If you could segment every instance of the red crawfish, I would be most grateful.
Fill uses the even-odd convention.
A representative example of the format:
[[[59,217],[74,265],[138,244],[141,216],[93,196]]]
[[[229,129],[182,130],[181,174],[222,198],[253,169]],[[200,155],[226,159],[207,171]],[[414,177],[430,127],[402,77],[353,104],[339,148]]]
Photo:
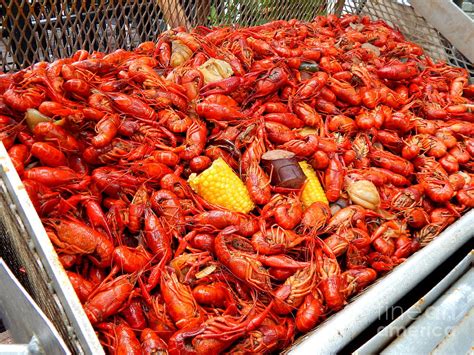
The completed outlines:
[[[323,125],[322,116],[311,106],[303,102],[296,102],[293,107],[293,109],[298,118],[302,120],[306,126],[317,128],[321,128]]]
[[[261,230],[255,233],[252,237],[251,242],[255,250],[259,253],[266,255],[285,254],[289,250],[306,240],[307,236],[301,236],[290,230],[281,228],[281,227],[275,225],[270,227],[265,227]]]
[[[119,312],[125,305],[132,293],[134,287],[130,280],[129,275],[122,275],[109,282],[105,283],[95,290],[84,305],[85,313],[93,325],[104,320],[110,316]]]
[[[269,140],[273,143],[278,144],[282,144],[292,140],[296,138],[296,133],[285,125],[277,122],[267,121],[265,124],[265,129],[267,136],[268,140]]]
[[[312,234],[319,231],[326,226],[331,216],[331,211],[329,207],[326,203],[317,201],[313,203],[308,207],[304,211],[301,220],[301,225],[297,228]]]
[[[256,80],[255,84],[251,83],[253,84],[255,89],[254,93],[247,98],[247,102],[260,97],[266,96],[275,92],[288,82],[288,75],[286,71],[281,67],[275,67],[267,72],[265,75],[260,78]]]
[[[190,160],[195,157],[200,155],[205,147],[207,134],[208,133],[205,123],[197,119],[194,119],[192,123],[186,132],[186,137],[185,141],[184,150],[179,151],[180,158],[186,160]]]
[[[414,172],[414,168],[412,163],[404,159],[389,152],[378,149],[371,149],[368,156],[374,164],[381,167],[389,170],[393,172],[407,177]]]
[[[344,293],[346,298],[357,292],[359,292],[369,284],[376,280],[377,274],[375,270],[370,268],[360,268],[356,269],[351,269],[347,270],[340,275],[344,281]]]
[[[320,293],[317,289],[313,289],[310,293],[306,295],[296,314],[296,317],[295,321],[297,329],[301,332],[307,332],[314,328],[325,314],[324,300]]]
[[[157,332],[156,332],[149,328],[147,328],[142,330],[140,338],[142,348],[142,352],[144,355],[165,354],[167,353],[168,346],[166,342],[158,336]]]
[[[185,328],[195,324],[200,324],[204,318],[204,312],[196,302],[189,287],[179,282],[175,273],[165,268],[161,275],[161,280],[160,284],[162,296],[164,301],[167,306],[167,311],[179,329]]]
[[[110,98],[114,106],[120,111],[128,115],[132,115],[138,119],[152,120],[153,122],[156,118],[156,112],[148,105],[141,100],[135,97],[121,93],[115,92],[108,92],[103,94]]]
[[[245,172],[245,183],[248,191],[252,200],[257,204],[263,205],[269,202],[271,197],[270,183],[270,179],[260,166],[257,162],[251,164]]]
[[[418,75],[419,72],[416,63],[410,62],[412,63],[397,63],[389,64],[377,70],[377,74],[381,79],[399,80],[408,79]]]
[[[334,254],[321,242],[322,247],[316,248],[316,255],[317,271],[320,278],[319,288],[325,300],[325,302],[328,308],[334,310],[338,310],[342,308],[345,302],[344,294],[341,292],[342,288],[341,269]]]
[[[124,323],[121,323],[117,325],[110,323],[102,323],[97,325],[97,327],[107,339],[107,343],[105,343],[105,346],[110,346],[113,350],[115,354],[123,354],[138,355],[142,354],[141,344],[137,338],[133,329],[128,325]],[[112,344],[107,344],[110,342]]]
[[[217,257],[222,264],[229,268],[234,275],[259,290],[266,291],[270,291],[270,280],[268,272],[257,259],[252,246],[248,240],[236,234],[236,227],[228,227],[219,233],[215,241],[215,252]]]
[[[291,129],[296,128],[301,128],[304,126],[304,122],[298,118],[295,114],[287,112],[282,112],[284,113],[270,113],[263,116],[263,120],[266,122],[269,121],[278,123],[283,124],[289,128]]]
[[[144,270],[150,264],[153,256],[149,253],[141,246],[134,248],[122,245],[115,248],[112,254],[112,258],[114,266],[112,270],[112,274],[113,273],[119,270],[123,272],[130,273],[136,272]]]
[[[287,347],[292,341],[295,334],[295,323],[290,317],[279,318],[274,320],[267,317],[257,329],[250,331],[247,336],[234,346],[233,351],[245,353],[254,353],[269,352]]]
[[[16,144],[18,145],[14,145],[9,149],[8,150],[8,154],[19,176],[22,176],[24,171],[25,165],[26,162],[29,157],[29,150],[27,146],[23,144]]]
[[[91,141],[92,145],[97,148],[101,148],[106,146],[112,142],[116,135],[118,131],[121,121],[118,115],[114,114],[106,115],[96,124],[96,130],[97,134]]]
[[[85,302],[89,297],[89,296],[92,292],[94,290],[95,286],[94,284],[83,277],[79,274],[70,271],[66,271],[66,272],[71,283],[78,297],[81,302]]]
[[[252,331],[258,328],[270,314],[273,304],[272,302],[261,311],[255,307],[242,316],[235,316],[227,315],[210,317],[205,321],[199,324],[194,323],[178,331],[170,338],[168,352],[172,355],[184,354],[215,353],[219,353],[224,351],[228,348],[237,340]]]
[[[70,152],[77,152],[81,150],[81,145],[76,138],[63,128],[53,123],[49,122],[40,122],[35,127],[33,131],[35,138],[39,141],[44,141],[53,143],[61,149]]]
[[[17,111],[24,112],[30,108],[38,108],[41,103],[45,100],[45,95],[44,91],[33,87],[22,90],[17,88],[10,88],[6,90],[3,94],[3,99],[8,106],[13,109]]]
[[[449,181],[448,175],[439,162],[438,162],[432,158],[422,157],[419,157],[416,162],[420,167],[421,172],[417,173],[417,177],[427,196],[435,202],[442,203],[449,201],[454,196],[454,190]]]
[[[127,322],[132,328],[142,330],[147,327],[147,322],[143,308],[140,298],[135,298],[130,301],[128,306],[122,310],[121,314],[123,315]]]
[[[183,113],[179,112],[169,109],[159,111],[158,115],[160,124],[164,124],[166,128],[168,128],[171,132],[178,133],[186,132],[190,126],[192,122],[191,118]]]
[[[280,226],[285,229],[292,229],[299,224],[302,218],[303,214],[303,207],[299,198],[295,196],[286,196],[279,194],[275,194],[269,202],[264,207],[261,212],[261,216],[265,222],[269,218],[273,217],[274,221]]]
[[[302,84],[296,93],[297,97],[303,100],[311,98],[319,94],[320,90],[325,86],[329,79],[329,75],[322,71],[317,73],[311,78]]]
[[[311,263],[310,267],[305,268],[298,270],[291,276],[286,279],[285,282],[274,291],[274,305],[273,310],[280,315],[284,315],[289,313],[296,309],[298,309],[303,302],[306,295],[310,293],[315,286],[317,281],[316,272],[316,263]]]
[[[158,263],[153,269],[149,278],[147,287],[150,289],[154,288],[158,283],[163,266],[169,262],[172,256],[171,244],[172,236],[169,231],[163,225],[161,219],[157,217],[155,213],[148,207],[146,207],[144,213],[144,237],[146,245],[153,253],[157,259]]]
[[[48,221],[48,225],[57,233],[48,233],[53,242],[63,253],[72,254],[79,254],[88,255],[94,263],[101,267],[105,267],[110,266],[112,258],[113,244],[105,235],[91,228],[79,220],[71,218],[66,219],[55,219]]]
[[[216,282],[208,284],[200,284],[195,287],[192,291],[193,296],[198,303],[203,306],[225,308],[227,313],[236,312],[237,306],[235,301],[232,292],[224,282]]]
[[[196,105],[196,111],[200,116],[212,121],[232,121],[244,119],[246,116],[236,108],[230,106],[226,106],[214,103],[201,102]]]
[[[285,142],[285,143],[277,148],[285,150],[295,153],[299,157],[306,157],[314,154],[317,149],[318,145],[318,137],[314,134],[310,134],[303,137],[299,137],[296,139]]]
[[[56,148],[52,145],[48,143],[44,142],[35,142],[31,147],[31,154],[40,160],[42,164],[51,167],[57,167],[64,166],[68,165],[67,160],[65,154],[61,150]]]
[[[154,191],[150,199],[151,205],[155,213],[162,217],[163,222],[167,225],[168,229],[178,237],[180,235],[184,235],[184,223],[185,225],[184,213],[181,207],[180,201],[177,195],[173,191],[162,189],[158,191]]]
[[[375,212],[371,210],[366,209],[358,205],[351,205],[338,211],[330,218],[328,223],[324,230],[325,232],[329,232],[336,231],[341,228],[346,227],[350,227],[354,226],[363,230],[367,230],[366,219],[370,217],[380,217],[380,214]]]
[[[229,211],[221,210],[213,210],[209,211],[205,211],[195,215],[190,219],[190,223],[195,226],[198,230],[221,231],[227,227],[232,226],[236,228],[238,233],[244,236],[251,236],[259,230],[259,225],[258,220],[247,215]]]
[[[333,202],[337,201],[340,196],[342,189],[344,181],[344,173],[342,164],[339,157],[336,154],[330,161],[325,173],[324,182],[325,189],[326,195],[329,201]]]

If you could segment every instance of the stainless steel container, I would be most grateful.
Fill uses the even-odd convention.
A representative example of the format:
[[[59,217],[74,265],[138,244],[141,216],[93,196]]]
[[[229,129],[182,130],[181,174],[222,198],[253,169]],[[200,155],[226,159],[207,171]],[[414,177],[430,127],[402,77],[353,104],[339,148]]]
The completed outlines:
[[[87,318],[39,218],[3,146],[0,143],[0,164],[1,168],[0,191],[0,204],[3,214],[0,218],[0,239],[15,264],[26,269],[24,281],[31,286],[28,290],[46,314],[52,320],[70,348],[77,352],[101,354],[103,350],[93,329]],[[363,292],[341,311],[331,317],[313,331],[299,339],[287,352],[294,353],[325,353],[338,351],[353,339],[384,311],[392,305],[470,238],[474,232],[474,212],[470,211],[426,247],[413,255],[404,263]],[[435,1],[411,1],[413,7],[407,5],[407,0],[321,0],[321,8],[328,13],[343,14],[350,13],[382,19],[398,28],[411,40],[419,44],[434,58],[447,61],[471,69],[468,57],[472,59],[473,37],[452,36],[460,33],[471,34],[474,25],[448,1],[437,1],[451,14],[450,21],[445,23],[433,15]],[[294,2],[291,8],[282,6],[275,18],[306,18],[309,11],[320,10]],[[103,2],[101,10],[105,17],[111,15],[127,18],[129,13],[119,13],[114,2]],[[263,17],[244,18],[237,13],[235,20],[243,26],[274,19]],[[111,50],[125,46],[124,42],[109,40],[115,46],[105,48]],[[423,6],[431,11],[426,13],[434,23],[428,21],[420,15]],[[2,52],[2,64],[7,68],[7,52]],[[165,17],[170,19],[177,10],[173,9]],[[258,3],[251,0],[241,0],[247,5]],[[90,43],[86,41],[76,44],[81,48]],[[124,32],[111,30],[102,32],[107,34]],[[193,24],[201,24],[197,20],[198,16],[193,16]],[[21,39],[32,37],[25,32]],[[175,26],[182,23],[174,22],[167,21]],[[125,6],[119,11],[130,11]],[[144,21],[154,16],[143,16]],[[458,54],[456,47],[465,55]],[[222,12],[229,11],[222,6]],[[86,17],[92,16],[86,10]],[[234,18],[229,16],[230,21],[234,22]]]

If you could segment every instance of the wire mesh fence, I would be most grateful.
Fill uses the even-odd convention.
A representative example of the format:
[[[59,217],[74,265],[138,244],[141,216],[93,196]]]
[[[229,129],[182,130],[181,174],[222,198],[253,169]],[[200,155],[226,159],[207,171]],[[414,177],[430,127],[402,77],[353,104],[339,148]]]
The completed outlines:
[[[131,49],[143,41],[152,40],[161,32],[169,27],[183,26],[190,28],[200,25],[212,26],[226,24],[237,24],[244,26],[263,23],[275,19],[286,19],[295,18],[310,20],[319,13],[333,12],[329,2],[322,0],[231,0],[224,1],[214,0],[154,0],[150,1],[134,0],[38,1],[1,1],[2,28],[1,47],[1,58],[3,71],[16,70],[43,60],[49,61],[62,57],[69,56],[78,49],[109,52],[119,48]]]
[[[0,45],[1,67],[3,71],[18,70],[39,61],[52,61],[58,58],[70,56],[79,49],[108,52],[120,48],[131,49],[143,41],[154,40],[159,33],[169,28],[180,26],[190,28],[201,25],[207,26],[230,25],[247,26],[260,24],[277,19],[289,19],[293,18],[308,21],[321,14],[355,13],[385,20],[403,32],[411,40],[422,46],[433,58],[450,62],[455,65],[469,69],[474,77],[472,65],[434,28],[414,12],[407,0],[196,0],[87,0],[83,1],[49,0],[32,0],[8,1],[2,0],[0,4],[1,16],[1,36]]]
[[[374,19],[382,19],[394,27],[399,29],[405,36],[409,40],[416,43],[425,49],[425,50],[433,59],[448,62],[453,65],[465,68],[470,71],[470,76],[474,78],[474,68],[471,62],[466,58],[447,40],[432,26],[422,17],[418,16],[407,0],[353,0],[345,2],[342,13],[353,13],[361,15],[367,15]]]

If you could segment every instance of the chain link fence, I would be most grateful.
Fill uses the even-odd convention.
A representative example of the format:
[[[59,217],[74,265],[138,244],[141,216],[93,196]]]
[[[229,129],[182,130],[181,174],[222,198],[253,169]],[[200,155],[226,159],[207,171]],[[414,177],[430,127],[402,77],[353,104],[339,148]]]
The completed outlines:
[[[207,26],[228,25],[250,26],[278,19],[289,19],[293,18],[309,21],[317,15],[326,14],[355,13],[385,20],[403,32],[411,40],[422,46],[433,58],[469,69],[474,77],[473,65],[466,59],[434,28],[414,12],[407,0],[196,0],[92,0],[78,1],[52,0],[48,1],[34,0],[7,1],[1,0],[1,39],[0,44],[1,70],[6,71],[18,70],[39,61],[52,61],[58,58],[71,56],[78,49],[109,52],[119,48],[130,49],[144,41],[154,40],[159,33],[169,28],[180,26],[190,28],[201,25]]]
[[[382,19],[392,26],[399,29],[405,36],[409,40],[423,47],[425,50],[433,59],[448,62],[455,66],[463,67],[469,71],[471,78],[474,78],[474,68],[471,62],[466,58],[438,31],[432,26],[422,17],[418,16],[407,0],[355,0],[351,1],[346,1],[343,9],[343,13],[353,13],[361,15],[367,15],[374,19]]]
[[[136,0],[34,1],[1,1],[2,29],[1,46],[0,44],[2,71],[17,70],[42,60],[51,61],[58,58],[69,56],[77,50],[82,49],[109,52],[119,48],[131,49],[143,41],[154,40],[159,33],[170,27],[184,26],[190,28],[200,25],[209,26],[227,24],[237,24],[245,26],[267,22],[277,18],[285,19],[298,18],[309,21],[320,13],[329,13],[334,10],[323,0],[229,0],[225,1],[215,0]]]

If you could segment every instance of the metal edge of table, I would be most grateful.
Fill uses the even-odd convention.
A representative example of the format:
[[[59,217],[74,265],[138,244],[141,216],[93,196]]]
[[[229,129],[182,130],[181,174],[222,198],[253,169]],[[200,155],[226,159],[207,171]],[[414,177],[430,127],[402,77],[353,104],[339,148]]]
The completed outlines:
[[[52,282],[52,287],[57,294],[66,313],[74,329],[73,330],[78,338],[85,353],[90,354],[104,354],[104,351],[98,339],[90,322],[87,317],[63,267],[40,219],[13,165],[3,144],[0,141],[0,173],[15,204],[12,208],[16,208],[19,215],[41,259],[45,269],[50,277]]]

